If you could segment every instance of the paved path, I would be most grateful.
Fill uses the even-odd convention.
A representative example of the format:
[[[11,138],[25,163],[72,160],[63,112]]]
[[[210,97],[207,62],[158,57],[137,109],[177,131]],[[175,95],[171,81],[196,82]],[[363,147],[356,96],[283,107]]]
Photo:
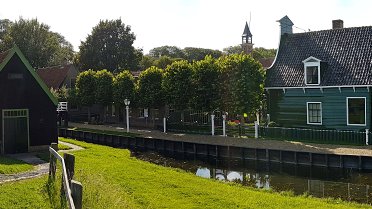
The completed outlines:
[[[244,138],[238,138],[218,136],[188,134],[166,133],[156,130],[130,129],[130,132],[138,133],[147,138],[154,138],[183,141],[187,142],[204,143],[206,144],[235,146],[251,148],[273,149],[306,152],[321,153],[334,154],[347,155],[368,156],[372,156],[372,146],[361,146],[339,145],[317,144],[297,142],[287,141],[271,140]],[[76,123],[68,123],[72,127],[78,127],[95,129],[102,130],[107,130],[126,131],[121,124],[115,125],[95,125]]]
[[[7,182],[16,181],[25,179],[34,178],[48,173],[49,171],[49,163],[47,163],[36,156],[36,153],[20,153],[22,154],[17,154],[7,155],[7,156],[23,161],[32,165],[34,165],[34,170],[21,173],[11,174],[0,174],[0,184]],[[58,142],[60,143],[71,147],[72,149],[66,150],[62,150],[59,152],[69,152],[84,149],[84,148],[69,143],[63,142]]]

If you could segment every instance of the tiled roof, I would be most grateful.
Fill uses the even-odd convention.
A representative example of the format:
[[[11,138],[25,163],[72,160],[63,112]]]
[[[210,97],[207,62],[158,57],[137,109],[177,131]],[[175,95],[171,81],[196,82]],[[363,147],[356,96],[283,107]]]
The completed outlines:
[[[269,68],[272,64],[275,58],[273,57],[271,58],[263,58],[258,60],[262,65],[264,69],[265,69]]]
[[[52,88],[51,87],[55,89],[62,87],[63,81],[64,81],[71,66],[71,64],[67,64],[67,65],[42,68],[36,70],[37,73],[48,87],[48,88]]]
[[[290,34],[286,34],[282,36],[277,57],[273,66],[267,70],[266,87],[301,87],[306,86],[304,82],[304,65],[302,61],[312,56],[321,60],[321,79],[320,86],[364,85],[372,85],[372,26],[367,27],[361,27],[337,29],[303,33]]]

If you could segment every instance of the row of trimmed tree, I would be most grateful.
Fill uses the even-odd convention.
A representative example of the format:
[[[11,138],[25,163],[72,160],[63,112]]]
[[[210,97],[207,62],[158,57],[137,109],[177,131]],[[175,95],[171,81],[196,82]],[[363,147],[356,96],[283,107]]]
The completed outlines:
[[[260,63],[253,59],[250,55],[240,54],[224,56],[217,59],[207,56],[202,60],[190,63],[184,60],[174,62],[163,69],[153,66],[141,72],[137,80],[135,80],[129,71],[123,71],[115,75],[106,70],[95,71],[89,70],[80,73],[77,79],[75,91],[70,91],[69,102],[79,102],[78,105],[90,107],[94,104],[99,104],[105,106],[114,103],[124,107],[124,99],[131,99],[131,107],[154,108],[158,108],[166,104],[172,108],[178,110],[192,109],[206,111],[211,111],[215,110],[226,111],[230,114],[252,114],[256,112],[262,104],[264,72]],[[76,96],[78,99],[72,99]]]

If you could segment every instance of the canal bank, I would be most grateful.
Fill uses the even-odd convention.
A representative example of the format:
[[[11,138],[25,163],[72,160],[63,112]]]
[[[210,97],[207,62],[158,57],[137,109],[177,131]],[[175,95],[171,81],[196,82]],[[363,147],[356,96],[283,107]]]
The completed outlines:
[[[73,138],[84,141],[116,147],[128,148],[144,150],[152,150],[164,153],[173,153],[197,155],[218,158],[250,160],[255,160],[267,162],[314,166],[337,168],[350,168],[362,170],[368,170],[372,169],[372,150],[368,147],[364,147],[329,145],[322,145],[298,143],[271,140],[251,139],[244,139],[216,136],[204,136],[177,134],[168,134],[152,131],[144,131],[138,130],[136,131],[142,133],[140,137],[130,137],[93,133],[86,131],[79,131],[67,129],[60,129],[59,135],[65,137]],[[122,130],[114,127],[102,126],[96,126],[81,124],[69,124],[75,127],[98,129],[102,130],[113,129]]]
[[[166,133],[156,130],[130,129],[130,132],[139,134],[145,138],[152,138],[193,143],[227,146],[263,149],[274,149],[286,151],[307,152],[323,154],[349,155],[358,156],[372,156],[372,146],[359,146],[341,145],[319,144],[308,143],[288,141],[271,140],[247,138],[240,138],[217,136],[188,134],[170,133]],[[99,130],[103,130],[125,132],[124,126],[122,124],[106,125],[98,125],[75,123],[69,123],[70,127],[85,128]]]

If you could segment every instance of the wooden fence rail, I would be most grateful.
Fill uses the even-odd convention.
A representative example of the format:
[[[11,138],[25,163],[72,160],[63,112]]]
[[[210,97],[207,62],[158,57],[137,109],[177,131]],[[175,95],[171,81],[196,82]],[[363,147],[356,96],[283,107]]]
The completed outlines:
[[[67,202],[70,209],[82,209],[82,183],[72,180],[74,173],[74,169],[75,159],[74,155],[65,152],[63,159],[56,150],[58,150],[58,144],[53,142],[49,148],[50,156],[49,178],[55,179],[56,167],[56,163],[58,159],[62,165],[62,185],[63,191],[66,197]]]

